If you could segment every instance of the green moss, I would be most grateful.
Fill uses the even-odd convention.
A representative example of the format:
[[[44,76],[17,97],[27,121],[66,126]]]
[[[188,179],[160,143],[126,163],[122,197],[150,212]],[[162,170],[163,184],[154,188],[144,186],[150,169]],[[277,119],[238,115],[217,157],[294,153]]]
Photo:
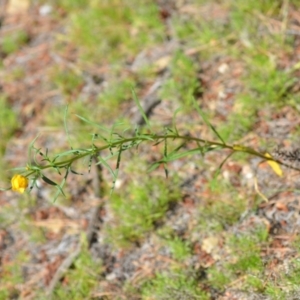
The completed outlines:
[[[70,96],[75,94],[79,92],[79,88],[83,83],[83,79],[79,72],[75,72],[74,70],[62,68],[63,67],[56,66],[51,70],[49,75],[50,77],[50,81],[60,90],[62,94],[66,96]]]
[[[191,249],[189,244],[187,241],[183,241],[183,240],[177,237],[172,238],[174,239],[168,239],[170,240],[166,241],[166,244],[169,248],[173,258],[178,261],[183,261],[191,255]]]
[[[72,14],[69,26],[69,37],[71,42],[80,45],[79,51],[83,60],[90,62],[111,62],[118,59],[123,59],[137,53],[147,46],[162,40],[163,25],[159,19],[158,8],[152,1],[125,1],[117,0],[111,3],[107,2],[96,3],[97,5],[92,2],[88,5],[86,9]]]
[[[0,153],[3,153],[7,140],[11,137],[14,131],[18,128],[19,124],[17,120],[17,115],[9,105],[5,96],[1,95],[0,96],[0,133],[1,137],[0,142]]]
[[[120,78],[110,81],[103,91],[99,96],[97,100],[99,106],[100,106],[107,110],[107,114],[110,111],[114,111],[114,114],[118,112],[120,108],[120,104],[131,99],[132,95],[132,89],[135,88],[136,83],[133,78],[127,77],[128,78],[120,79]],[[110,115],[112,115],[112,112],[110,112]]]
[[[16,51],[20,50],[21,47],[26,44],[29,38],[27,33],[23,30],[19,30],[13,32],[8,35],[4,35],[0,43],[1,49],[1,50],[4,54],[8,55]]]
[[[195,275],[191,274],[181,268],[180,270],[173,270],[170,272],[164,272],[157,274],[155,278],[149,282],[145,284],[142,290],[142,299],[155,299],[159,300],[168,299],[181,300],[185,299],[194,300],[206,300],[210,299],[208,294],[202,290],[198,285]]]
[[[207,270],[207,279],[209,284],[221,292],[225,290],[227,286],[236,281],[240,281],[240,289],[247,291],[254,291],[260,293],[265,292],[264,266],[264,262],[261,256],[261,250],[263,246],[267,241],[268,237],[267,228],[258,226],[257,227],[251,228],[239,235],[232,235],[227,238],[226,247],[224,244],[224,249],[228,254],[226,260],[222,260]]]
[[[247,200],[242,198],[238,195],[236,190],[232,187],[230,183],[225,180],[220,179],[220,176],[218,176],[209,181],[209,186],[213,194],[213,199],[208,199],[204,206],[200,206],[200,213],[201,217],[200,220],[202,225],[207,224],[207,226],[214,225],[214,227],[221,229],[234,224],[239,220],[241,214],[246,210],[247,204]],[[225,198],[223,197],[226,192],[227,197]]]
[[[192,60],[182,52],[177,52],[173,57],[170,67],[171,71],[171,77],[166,81],[162,87],[160,94],[163,99],[172,101],[177,100],[182,106],[185,110],[189,111],[194,108],[192,105],[193,97],[199,93],[201,88],[199,81],[197,77],[197,71],[196,66]]]
[[[240,0],[234,1],[236,0],[232,0],[228,2],[230,2],[232,6],[231,5],[231,9],[240,13],[243,14],[258,12],[259,12],[266,15],[276,15],[280,13],[280,9],[282,4],[282,1],[274,0],[252,1],[246,1]]]
[[[82,0],[53,0],[54,10],[65,12],[66,35],[57,37],[57,50],[68,54],[71,49],[76,49],[78,55],[68,67],[56,66],[49,72],[49,80],[69,103],[69,132],[73,148],[91,146],[93,133],[99,129],[77,118],[75,113],[98,124],[107,121],[125,119],[120,113],[126,101],[131,100],[131,87],[145,93],[145,86],[157,79],[157,64],[146,63],[137,73],[129,73],[128,68],[139,52],[152,53],[169,39],[177,41],[179,46],[166,67],[168,76],[159,93],[162,100],[176,101],[186,111],[192,111],[192,97],[200,98],[205,86],[201,86],[199,78],[200,67],[210,57],[209,64],[214,65],[220,56],[239,61],[244,70],[239,93],[234,96],[235,102],[223,125],[217,127],[219,134],[226,140],[236,141],[245,137],[254,127],[259,117],[258,112],[267,108],[277,111],[286,104],[299,112],[299,95],[292,88],[295,83],[293,67],[284,65],[283,57],[294,55],[295,37],[280,30],[276,33],[270,32],[269,28],[274,20],[285,23],[283,15],[284,8],[282,1],[265,0],[261,1],[228,0],[224,1],[192,0],[177,6],[167,20],[161,17],[165,11],[152,0],[122,0],[104,1]],[[208,189],[211,194],[210,199],[201,199],[201,204],[195,203],[199,216],[191,221],[193,233],[212,235],[217,232],[225,240],[220,251],[225,254],[202,272],[207,275],[199,278],[196,271],[185,267],[193,253],[190,230],[182,239],[175,234],[166,219],[173,203],[182,198],[177,179],[155,179],[148,175],[144,163],[127,156],[124,170],[129,180],[120,189],[116,189],[107,203],[107,212],[111,219],[104,224],[103,233],[110,245],[119,248],[143,242],[144,238],[150,235],[169,250],[171,258],[175,263],[146,282],[133,286],[128,281],[119,289],[126,291],[127,299],[210,299],[214,295],[209,295],[202,289],[223,293],[237,282],[240,290],[276,299],[289,299],[297,292],[300,267],[297,259],[289,259],[286,272],[274,270],[274,276],[270,277],[263,251],[269,246],[268,233],[265,228],[237,229],[236,225],[241,221],[241,216],[249,207],[249,194],[241,188],[233,188],[230,183],[216,177],[208,183],[202,182],[204,190]],[[65,277],[64,283],[58,286],[54,295],[54,299],[89,299],[99,283],[100,266],[94,262],[87,249],[83,247],[82,252]],[[4,153],[6,143],[20,125],[6,98],[0,96],[0,152]],[[85,82],[85,75],[92,76],[93,70],[101,70],[102,66],[107,67],[102,93],[92,99],[81,99],[80,88]],[[7,55],[19,50],[28,40],[27,32],[18,31],[10,36],[6,35],[1,38],[2,54]],[[21,257],[9,267],[5,266],[2,272],[4,282],[16,286],[23,282],[19,265],[27,261]],[[210,21],[188,12],[211,4],[225,16],[221,23],[216,17]],[[64,119],[62,111],[65,107],[59,106],[43,119],[47,128],[63,128]],[[3,79],[9,83],[24,79],[24,70],[15,68]],[[5,207],[0,217],[0,222],[6,224],[14,220],[15,208]],[[14,289],[0,289],[0,299],[18,298],[18,290]],[[33,230],[31,236],[31,241],[40,242],[43,238],[41,230]],[[22,198],[18,205],[21,210],[29,205],[27,197]],[[180,129],[192,129],[196,124],[178,124]],[[238,153],[237,158],[243,162],[249,157]],[[201,165],[196,161],[197,168],[209,169],[211,165]],[[30,226],[21,222],[21,229],[28,231]],[[299,7],[298,0],[285,1]],[[212,76],[211,72],[205,68],[203,75]],[[126,130],[126,120],[118,129]],[[298,251],[299,241],[291,245]],[[294,140],[299,139],[296,130]],[[186,54],[195,50],[195,55]],[[48,1],[38,0],[38,4]],[[184,265],[180,269],[173,266]],[[212,118],[214,113],[207,112]],[[89,164],[88,158],[83,164]]]
[[[256,235],[244,234],[238,237],[232,236],[229,241],[229,246],[232,250],[236,258],[235,262],[229,264],[230,269],[237,274],[240,274],[249,271],[261,271],[263,267],[263,263],[260,254],[260,244]]]
[[[265,292],[265,283],[263,279],[260,277],[264,277],[260,274],[254,275],[256,274],[252,274],[246,277],[245,285],[247,289],[253,291],[258,292],[260,293]]]
[[[207,270],[207,277],[209,284],[210,285],[214,288],[221,291],[224,291],[227,285],[232,281],[234,277],[231,271],[228,270],[227,269],[225,273],[223,270],[221,270],[215,266],[213,266]]]
[[[112,196],[110,203],[114,214],[115,224],[108,229],[108,235],[110,240],[115,244],[119,244],[124,245],[138,241],[144,238],[146,234],[152,231],[163,219],[171,204],[179,199],[179,192],[175,185],[169,183],[168,185],[163,181],[157,178],[148,177],[148,181],[141,181],[138,185],[133,183],[128,184],[125,189],[122,189],[122,193],[115,191]]]
[[[2,265],[1,272],[0,299],[11,299],[19,297],[19,291],[18,286],[24,282],[22,266],[29,261],[29,257],[27,251],[21,251],[14,257],[13,261],[7,263]]]
[[[291,73],[283,70],[279,70],[276,63],[271,58],[266,55],[262,54],[253,55],[248,63],[249,67],[249,72],[245,79],[247,83],[248,87],[252,92],[256,100],[251,102],[255,104],[255,108],[256,110],[260,109],[262,105],[269,103],[283,104],[283,100],[285,99],[289,92],[290,88],[295,81],[295,80]]]
[[[76,260],[75,260],[73,268],[68,271],[65,276],[66,281],[69,284],[60,284],[55,290],[53,295],[55,299],[75,299],[73,300],[90,299],[92,296],[92,292],[98,282],[98,274],[101,273],[101,266],[99,262],[95,262],[87,248],[87,246],[84,242],[82,250]]]

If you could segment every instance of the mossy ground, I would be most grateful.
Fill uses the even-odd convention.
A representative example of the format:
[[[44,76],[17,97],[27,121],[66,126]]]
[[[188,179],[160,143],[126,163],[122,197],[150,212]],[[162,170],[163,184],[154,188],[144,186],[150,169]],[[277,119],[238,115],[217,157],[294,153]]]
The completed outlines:
[[[0,152],[4,158],[1,162],[2,186],[8,186],[11,173],[4,171],[8,164],[13,167],[26,165],[27,146],[40,133],[37,143],[40,148],[56,153],[71,146],[81,148],[89,146],[97,128],[83,119],[109,127],[119,121],[118,129],[123,130],[131,127],[137,110],[132,94],[132,87],[142,103],[149,101],[149,92],[161,101],[151,112],[150,120],[154,128],[161,130],[173,123],[180,132],[209,139],[216,138],[193,108],[193,98],[226,142],[251,146],[262,151],[272,152],[275,146],[296,148],[299,140],[299,57],[300,7],[298,1],[193,0],[179,1],[116,0],[112,1],[32,1],[30,9],[19,12],[19,17],[6,15],[0,35],[1,74],[0,117]],[[111,197],[112,176],[107,170],[103,171],[100,219],[89,248],[81,236],[87,229],[98,193],[91,183],[95,175],[87,174],[89,160],[75,166],[86,176],[72,176],[66,185],[66,197],[52,204],[53,191],[42,183],[29,195],[18,196],[9,192],[1,193],[0,230],[1,272],[0,299],[47,299],[46,290],[57,269],[79,242],[82,250],[52,291],[53,299],[220,299],[293,299],[300,295],[298,280],[300,267],[298,259],[299,207],[298,175],[285,168],[283,178],[279,178],[268,165],[255,158],[242,155],[232,156],[218,173],[218,168],[227,155],[226,151],[214,151],[203,157],[199,154],[168,163],[169,176],[166,180],[163,166],[148,174],[149,165],[162,157],[163,145],[148,145],[124,154],[114,192]],[[67,118],[69,138],[64,131],[64,112],[67,105],[69,113]],[[260,194],[270,199],[266,204]],[[51,9],[44,13],[46,5]]]

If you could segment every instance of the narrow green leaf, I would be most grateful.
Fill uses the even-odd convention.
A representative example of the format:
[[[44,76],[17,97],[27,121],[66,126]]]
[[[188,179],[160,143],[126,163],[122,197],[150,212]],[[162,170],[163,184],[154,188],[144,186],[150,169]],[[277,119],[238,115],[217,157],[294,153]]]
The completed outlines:
[[[164,159],[162,159],[154,163],[148,168],[147,172],[150,172],[156,169],[160,164],[164,164],[164,168],[166,168],[165,164],[168,162],[170,162],[181,158],[190,155],[201,153],[199,148],[195,148],[184,152],[178,153],[179,152],[175,152],[171,155],[170,153],[167,157],[164,157]],[[165,171],[166,173],[166,170]]]
[[[166,160],[167,162],[168,152],[167,154],[168,148],[167,144],[167,140],[165,137],[164,144],[164,160]],[[165,163],[163,164],[166,177],[167,178],[168,178],[168,174],[167,163]]]
[[[165,137],[164,142],[164,155],[165,159],[167,156],[167,151],[168,149],[167,144],[167,140]]]
[[[62,189],[66,181],[66,177],[65,179],[64,177],[60,185],[56,185],[57,191],[54,197],[53,202],[56,202],[57,199],[60,194],[61,194],[65,197],[66,197],[63,191],[63,189]]]
[[[83,121],[91,125],[96,126],[102,130],[107,132],[110,133],[111,131],[103,126],[97,123],[91,121],[83,117],[76,114],[77,117]]]
[[[167,158],[166,162],[176,160],[186,156],[195,154],[200,153],[200,149],[198,148],[194,148],[196,149],[192,149],[184,152],[177,153],[179,152],[172,154],[174,155],[169,154]]]
[[[217,171],[219,170],[221,170],[226,161],[235,153],[233,152],[231,152],[221,163],[218,168]],[[220,172],[220,171],[217,173],[219,174]]]
[[[169,172],[167,166],[167,164],[165,163],[163,164],[166,178],[168,178],[168,174]]]
[[[185,146],[186,142],[185,142],[181,144],[180,145],[170,152],[168,156],[171,156],[175,154],[184,146]]]
[[[69,132],[67,124],[67,120],[68,108],[68,104],[65,109],[64,116],[64,126],[67,137],[68,143],[71,148],[72,148],[71,143]]]
[[[6,191],[11,189],[11,187],[7,188],[0,188],[0,191]]]
[[[88,169],[88,173],[90,173],[92,164],[93,156],[94,155],[91,155],[89,160]]]
[[[29,192],[31,192],[33,188],[33,187],[37,187],[38,189],[37,181],[39,177],[39,174],[38,174],[31,180],[31,184],[29,188]]]
[[[54,164],[52,167],[56,170],[59,175],[61,175],[60,169],[56,166]]]
[[[39,164],[37,160],[37,156],[40,152],[41,148],[37,148],[33,147],[32,148],[35,152],[33,156],[33,160],[36,165],[38,166]]]
[[[133,98],[136,103],[141,114],[145,122],[145,123],[150,131],[151,131],[151,128],[149,120],[140,103],[134,90],[133,88],[132,90]]]
[[[151,141],[155,141],[154,140],[151,136],[144,134],[140,134],[142,135],[138,135],[139,138]]]
[[[70,164],[66,169],[66,174],[65,172],[64,179],[66,180],[69,174],[69,172],[71,169],[70,168]]]
[[[93,150],[91,149],[74,149],[70,150],[60,153],[54,157],[53,162],[57,159],[61,157],[67,156],[70,155],[78,155],[91,152]]]
[[[193,103],[195,108],[204,121],[208,127],[210,127],[212,131],[213,131],[223,144],[225,144],[225,142],[221,136],[217,131],[214,126],[210,123],[205,115],[202,111],[198,104],[197,103],[194,97],[191,99],[193,99]]]
[[[203,158],[205,153],[204,148],[206,147],[202,146],[198,141],[196,142],[199,150],[202,156]]]
[[[151,165],[147,170],[148,174],[149,173],[153,171],[158,168],[161,163],[161,161],[157,162],[156,162]]]
[[[216,171],[214,172],[213,177],[210,183],[210,187],[213,192],[215,190],[217,185],[218,185],[217,178],[221,172],[221,170],[226,161],[234,154],[234,151],[232,152],[227,156],[226,157],[221,163]]]
[[[177,136],[178,134],[178,132],[176,124],[176,117],[178,113],[182,110],[182,107],[180,107],[176,109],[173,115],[172,120],[172,125],[176,133]]]
[[[112,186],[110,192],[110,194],[112,194],[114,190],[116,182],[116,180],[118,176],[119,170],[121,159],[122,149],[123,145],[121,144],[119,148],[117,160],[116,167],[116,169],[114,173],[114,178]]]
[[[109,165],[106,160],[107,159],[104,159],[100,156],[98,156],[98,159],[101,161],[96,164],[97,166],[99,163],[103,164],[103,166],[107,168],[111,174],[114,180],[115,180],[116,177],[114,172],[113,170]]]
[[[79,173],[71,169],[70,168],[71,173],[78,175],[85,175],[83,173]]]
[[[31,161],[32,155],[31,156],[32,150],[34,148],[34,144],[38,137],[39,137],[39,133],[29,145],[28,150],[28,161]]]
[[[157,146],[158,145],[164,141],[162,138],[161,140],[157,140],[153,145],[153,146]]]
[[[47,183],[51,185],[57,186],[58,184],[46,177],[47,176],[42,175],[41,178]]]

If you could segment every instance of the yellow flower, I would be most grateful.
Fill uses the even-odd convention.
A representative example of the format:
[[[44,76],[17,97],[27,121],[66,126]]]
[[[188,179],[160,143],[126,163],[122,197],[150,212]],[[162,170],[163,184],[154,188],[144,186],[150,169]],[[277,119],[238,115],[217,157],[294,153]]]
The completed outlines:
[[[20,193],[24,193],[25,190],[28,186],[28,179],[21,175],[17,174],[13,176],[11,180],[12,190]]]

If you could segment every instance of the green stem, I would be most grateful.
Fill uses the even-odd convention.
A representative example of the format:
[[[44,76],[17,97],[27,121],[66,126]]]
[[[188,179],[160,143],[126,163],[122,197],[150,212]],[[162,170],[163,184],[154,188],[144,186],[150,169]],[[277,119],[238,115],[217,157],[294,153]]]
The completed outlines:
[[[276,162],[281,165],[295,170],[300,171],[300,169],[292,166],[281,161],[268,156],[251,148],[245,146],[239,145],[229,145],[224,143],[213,141],[206,140],[199,138],[188,136],[174,135],[176,134],[160,135],[151,134],[147,135],[134,137],[121,139],[119,140],[103,146],[90,148],[85,150],[86,152],[76,156],[63,161],[57,162],[55,165],[56,168],[64,168],[67,166],[71,166],[72,163],[85,157],[110,148],[114,148],[119,147],[127,143],[133,142],[137,142],[136,144],[147,141],[156,142],[160,140],[173,139],[178,139],[183,140],[187,142],[193,142],[200,143],[211,146],[219,147],[223,149],[228,149],[234,152],[240,152],[247,153],[254,156],[259,157],[265,160],[268,160]],[[53,167],[53,164],[48,164],[43,166],[39,166],[40,170],[44,170]],[[36,172],[34,169],[33,171],[28,174],[28,176]]]

